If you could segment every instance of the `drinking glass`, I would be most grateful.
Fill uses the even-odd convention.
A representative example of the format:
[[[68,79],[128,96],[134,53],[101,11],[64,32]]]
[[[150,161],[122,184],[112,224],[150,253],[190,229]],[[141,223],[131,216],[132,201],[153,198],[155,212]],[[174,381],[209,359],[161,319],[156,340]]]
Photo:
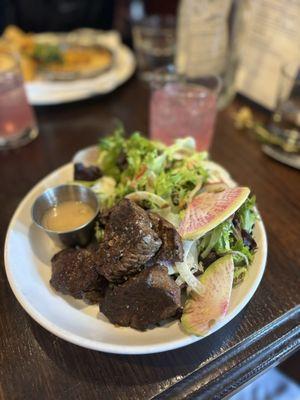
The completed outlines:
[[[198,150],[208,150],[212,141],[217,110],[217,99],[221,86],[221,79],[215,75],[198,78],[197,80],[185,79],[175,74],[171,75],[159,73],[152,83],[152,92],[150,106],[150,134],[152,139],[156,140],[160,140],[168,144],[173,143],[174,139],[187,136],[191,136],[195,138]]]
[[[152,77],[152,71],[159,67],[165,66],[173,62],[175,51],[176,34],[175,27],[175,18],[170,15],[163,16],[157,15],[151,15],[137,22],[134,22],[132,30],[133,36],[133,42],[137,58],[137,60],[141,78],[149,81]]]
[[[280,139],[284,142],[283,149],[292,152],[300,152],[300,61],[298,60],[284,65],[281,70],[278,88],[277,103],[276,109],[272,117],[272,120],[269,126],[269,130]]]
[[[34,139],[38,134],[35,116],[33,111],[27,100],[24,88],[22,76],[17,60],[14,55],[4,50],[0,50],[0,149],[12,148],[24,145]]]

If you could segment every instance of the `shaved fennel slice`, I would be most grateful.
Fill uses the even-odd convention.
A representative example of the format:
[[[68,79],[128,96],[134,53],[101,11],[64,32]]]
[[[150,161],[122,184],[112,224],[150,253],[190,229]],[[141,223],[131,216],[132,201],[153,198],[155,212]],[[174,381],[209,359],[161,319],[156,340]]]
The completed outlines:
[[[196,143],[194,138],[192,137],[188,137],[184,138],[180,138],[175,140],[174,144],[170,146],[166,149],[165,154],[169,157],[175,160],[181,160],[185,158],[186,156],[190,155],[195,151],[196,147]]]
[[[173,265],[170,263],[164,263],[163,265],[167,267],[168,271],[168,275],[174,275],[175,273],[175,271]]]
[[[187,205],[188,204],[189,204],[198,193],[202,187],[203,185],[203,180],[201,176],[199,179],[199,181],[195,187],[190,193],[188,197]]]
[[[115,189],[116,185],[116,181],[112,178],[107,176],[104,176],[95,181],[91,187],[92,190],[97,194],[102,194],[108,196],[110,196],[114,194]]]
[[[184,251],[184,258],[183,262],[179,262],[175,263],[175,268],[179,274],[180,279],[176,278],[176,283],[180,285],[185,282],[190,289],[193,290],[199,294],[203,292],[204,287],[200,282],[193,274],[192,270],[198,269],[198,258],[197,245],[197,241],[184,241],[183,245]]]
[[[212,161],[208,160],[204,160],[203,162],[204,168],[208,171],[209,175],[209,177],[207,181],[207,183],[213,183],[224,182],[228,187],[232,188],[237,186],[236,182],[234,181],[226,170],[218,164]]]
[[[235,254],[241,257],[245,260],[246,265],[249,266],[249,261],[246,255],[241,252],[242,251],[231,250],[231,251],[227,253],[229,254],[235,255],[233,254]]]
[[[169,203],[161,197],[153,193],[145,191],[137,191],[124,196],[127,198],[134,201],[138,201],[147,200],[153,203],[159,207],[161,208],[168,207],[169,205]]]

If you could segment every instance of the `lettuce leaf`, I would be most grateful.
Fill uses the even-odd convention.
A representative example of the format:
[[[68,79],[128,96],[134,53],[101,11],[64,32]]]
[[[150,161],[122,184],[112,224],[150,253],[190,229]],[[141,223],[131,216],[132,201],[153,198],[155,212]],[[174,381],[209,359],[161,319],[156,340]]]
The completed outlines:
[[[231,247],[231,251],[233,252],[233,258],[235,266],[239,266],[248,265],[252,262],[254,254],[243,242],[242,240],[237,240],[235,244]]]
[[[238,218],[240,222],[241,228],[245,230],[249,233],[251,233],[256,220],[258,217],[258,215],[254,207],[255,207],[256,200],[255,196],[250,196],[244,203],[237,212],[237,218]]]
[[[120,155],[125,143],[124,132],[122,127],[118,127],[120,128],[116,129],[113,135],[108,137],[102,138],[99,143],[99,151],[100,149],[98,163],[104,175],[112,177],[118,182],[120,179],[121,171],[118,165],[118,158]]]
[[[117,184],[116,187],[114,201],[117,202],[121,198],[133,192],[138,191],[153,193],[159,196],[167,202],[172,207],[172,211],[179,211],[185,208],[190,199],[193,190],[199,190],[206,180],[208,175],[206,170],[203,165],[203,160],[207,159],[207,154],[197,152],[195,148],[195,142],[193,138],[178,139],[172,146],[167,147],[161,143],[150,140],[144,137],[138,132],[133,133],[127,140],[124,136],[123,128],[118,128],[113,135],[100,140],[99,146],[100,154],[98,162],[101,169],[104,175],[114,178]],[[120,162],[121,158],[123,162],[121,166]]]
[[[247,268],[253,260],[255,250],[246,242],[243,241],[241,232],[237,232],[237,229],[246,230],[252,237],[253,227],[258,216],[255,207],[255,198],[254,196],[247,199],[243,205],[237,211],[233,217],[231,217],[213,229],[201,238],[198,245],[200,261],[206,264],[205,260],[213,259],[212,254],[213,254],[220,258],[226,254],[232,254],[235,267],[235,269],[239,269],[239,273],[236,274],[236,281],[240,282],[245,275],[245,270],[240,268]],[[238,228],[233,224],[233,219],[238,222]]]

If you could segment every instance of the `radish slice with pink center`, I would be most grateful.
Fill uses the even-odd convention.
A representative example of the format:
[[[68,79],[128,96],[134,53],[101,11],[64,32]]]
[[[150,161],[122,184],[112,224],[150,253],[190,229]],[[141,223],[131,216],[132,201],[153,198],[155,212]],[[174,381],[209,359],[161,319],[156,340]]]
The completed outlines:
[[[185,303],[181,320],[182,326],[187,333],[202,336],[206,335],[217,322],[225,316],[228,310],[232,289],[234,270],[234,263],[231,255],[226,255],[216,261],[207,268],[204,273],[200,276],[199,280],[205,289],[199,294],[193,291],[191,291]]]
[[[223,222],[235,212],[246,200],[250,193],[250,189],[246,187],[236,187],[234,188],[229,188],[220,192],[204,192],[195,197],[189,205],[187,209],[184,217],[179,227],[179,233],[184,240],[194,240],[199,238]]]

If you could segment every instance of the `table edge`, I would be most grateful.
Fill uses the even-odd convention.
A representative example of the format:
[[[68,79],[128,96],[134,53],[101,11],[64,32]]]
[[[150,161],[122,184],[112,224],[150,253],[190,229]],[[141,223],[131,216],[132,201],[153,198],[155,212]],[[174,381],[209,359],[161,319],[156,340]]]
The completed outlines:
[[[226,398],[236,392],[256,377],[272,367],[277,365],[300,348],[300,304],[291,309],[267,325],[216,357],[199,365],[197,369],[181,380],[154,397],[156,399],[165,399],[169,398],[176,399],[197,398],[197,400],[202,399],[221,399]],[[219,370],[226,364],[226,368],[221,374]]]

